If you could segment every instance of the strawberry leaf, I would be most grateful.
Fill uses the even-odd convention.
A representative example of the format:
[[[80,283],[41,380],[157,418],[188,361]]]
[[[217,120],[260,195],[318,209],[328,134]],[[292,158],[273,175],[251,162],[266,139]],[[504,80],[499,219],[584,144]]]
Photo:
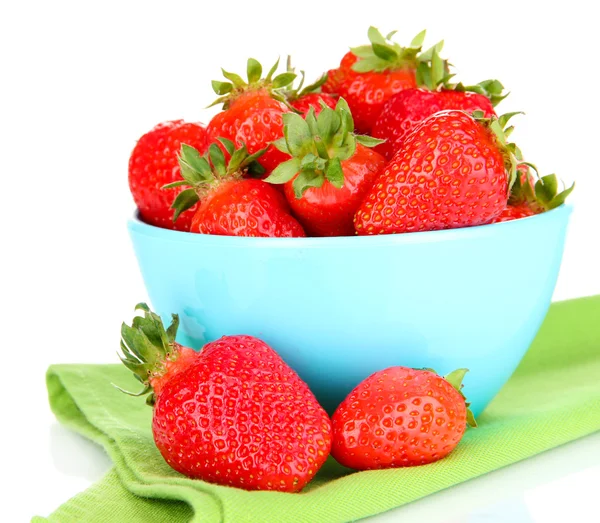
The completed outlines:
[[[173,202],[171,206],[175,211],[173,218],[174,223],[178,219],[181,213],[189,209],[199,201],[199,197],[195,190],[190,188],[183,191],[179,193]]]
[[[287,182],[293,178],[299,171],[301,167],[301,160],[297,158],[292,159],[278,165],[272,172],[264,181],[269,183],[276,184],[282,184]]]
[[[209,146],[209,156],[213,167],[219,177],[224,177],[227,172],[226,164],[224,155],[220,147],[214,143]]]
[[[252,84],[257,83],[260,79],[262,75],[262,65],[256,60],[250,57],[247,61],[247,72],[248,84]]]
[[[336,157],[327,162],[325,170],[325,174],[326,178],[334,187],[339,188],[343,187],[344,183],[344,175],[341,164],[340,159]]]
[[[312,187],[321,187],[324,182],[324,177],[316,172],[311,170],[302,170],[296,178],[293,183],[293,187],[296,198],[301,198],[306,190]]]
[[[355,135],[355,138],[357,142],[364,146],[369,148],[374,147],[386,141],[385,139],[379,139],[372,137],[364,135]]]

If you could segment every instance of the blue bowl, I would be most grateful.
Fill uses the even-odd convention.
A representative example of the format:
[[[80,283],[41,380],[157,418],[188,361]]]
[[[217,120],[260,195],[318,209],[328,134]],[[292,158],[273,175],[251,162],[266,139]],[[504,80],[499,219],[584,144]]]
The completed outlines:
[[[509,378],[527,350],[546,315],[558,275],[571,206],[564,205],[554,210],[532,217],[504,223],[443,231],[363,237],[307,238],[249,238],[193,234],[157,228],[132,218],[127,225],[153,308],[167,321],[172,313],[180,314],[179,343],[196,348],[223,335],[250,334],[265,340],[301,375],[330,414],[360,381],[377,370],[396,365],[432,368],[443,375],[457,368],[468,367],[464,390],[477,416]]]

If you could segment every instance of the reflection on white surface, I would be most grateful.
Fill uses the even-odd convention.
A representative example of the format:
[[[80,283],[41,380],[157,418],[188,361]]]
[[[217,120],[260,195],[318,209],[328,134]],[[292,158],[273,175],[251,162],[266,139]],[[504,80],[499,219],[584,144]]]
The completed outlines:
[[[595,519],[589,515],[597,513],[596,503],[600,481],[600,432],[591,435],[467,482],[463,483],[409,504],[365,520],[371,523],[421,523],[425,520],[429,523],[549,523],[570,521],[580,523],[598,523],[600,517]]]
[[[446,521],[445,523],[535,523],[530,514],[527,505],[522,497],[513,497],[485,507],[477,508],[465,516]]]

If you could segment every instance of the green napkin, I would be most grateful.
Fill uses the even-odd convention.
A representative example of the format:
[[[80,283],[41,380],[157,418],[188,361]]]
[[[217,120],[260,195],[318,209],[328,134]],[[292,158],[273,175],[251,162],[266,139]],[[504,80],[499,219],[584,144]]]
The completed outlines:
[[[338,465],[330,458],[314,480],[302,493],[250,492],[188,479],[168,467],[154,446],[151,431],[151,410],[142,399],[129,397],[112,387],[111,382],[131,390],[137,384],[123,365],[54,365],[48,369],[47,382],[51,407],[61,422],[103,446],[116,466],[99,482],[63,505],[46,519],[36,517],[33,521],[102,523],[203,522],[347,522],[382,512],[552,448],[600,429],[600,296],[553,304],[540,333],[514,375],[479,419],[479,429],[469,429],[455,451],[445,459],[422,467],[354,473]]]

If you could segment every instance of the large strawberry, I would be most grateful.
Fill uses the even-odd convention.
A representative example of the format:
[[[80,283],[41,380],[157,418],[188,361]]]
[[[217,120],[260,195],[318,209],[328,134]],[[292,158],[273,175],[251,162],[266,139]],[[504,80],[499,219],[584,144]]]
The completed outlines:
[[[398,151],[375,182],[356,213],[355,228],[359,235],[399,233],[463,227],[488,223],[499,215],[506,206],[510,187],[516,176],[516,167],[521,153],[515,145],[505,140],[510,129],[503,130],[512,113],[498,118],[485,119],[481,113],[473,117],[462,111],[441,111],[427,118],[414,128]]]
[[[264,342],[252,336],[225,336],[204,346],[199,355],[183,360],[191,349],[181,348],[175,341],[178,317],[166,331],[159,317],[141,303],[137,308],[144,314],[135,318],[131,326],[122,325],[122,361],[145,387],[140,394],[150,393],[147,402],[153,406],[152,429],[155,443],[166,462],[177,471],[189,477],[250,490],[275,490],[293,492],[301,490],[317,472],[329,455],[331,444],[331,421],[307,386],[289,366]]]
[[[384,105],[372,129],[372,136],[386,141],[377,147],[378,151],[389,160],[400,147],[404,139],[415,126],[429,116],[439,111],[452,109],[465,111],[470,114],[476,111],[482,111],[486,119],[496,115],[494,105],[504,98],[502,84],[496,80],[488,80],[474,86],[470,86],[442,84],[438,89],[438,85],[433,86],[436,90],[417,88],[403,90],[390,98]]]
[[[328,76],[329,80],[323,87],[323,91],[329,93],[334,92],[345,98],[353,114],[357,131],[364,134],[369,134],[386,101],[395,94],[407,88],[413,88],[423,84],[428,72],[433,65],[432,57],[442,49],[442,41],[425,52],[421,52],[425,36],[425,30],[416,36],[408,47],[403,47],[390,40],[395,31],[384,37],[375,27],[369,27],[368,34],[370,44],[353,48],[343,57],[338,70],[329,71]],[[446,61],[440,61],[439,65],[446,73],[448,68]]]
[[[231,140],[238,146],[245,144],[251,154],[263,149],[267,148],[259,163],[269,172],[288,157],[268,144],[282,137],[283,122],[282,115],[290,110],[281,91],[295,79],[295,73],[288,71],[273,77],[278,66],[279,61],[273,66],[264,79],[262,77],[262,65],[252,58],[247,61],[247,82],[237,75],[223,70],[223,74],[230,82],[212,81],[213,88],[219,97],[213,104],[223,103],[223,111],[215,115],[207,127],[209,140],[214,143],[218,143],[218,138],[225,138]]]
[[[200,202],[192,220],[190,232],[206,234],[263,237],[300,237],[306,236],[300,224],[289,213],[290,209],[283,195],[272,186],[264,181],[245,177],[252,164],[263,154],[263,149],[250,156],[244,145],[237,151],[231,141],[221,138],[220,143],[228,152],[230,159],[227,164],[224,154],[216,144],[211,144],[207,154],[201,157],[197,150],[186,144],[182,144],[179,160],[184,181],[172,183],[168,187],[187,185],[192,187],[181,192],[173,203],[176,219],[186,210]]]
[[[401,467],[423,465],[442,459],[454,449],[461,439],[468,424],[475,426],[475,422],[461,391],[461,383],[467,369],[458,369],[444,378],[429,370],[417,370],[404,367],[393,367],[374,373],[359,384],[339,406],[332,417],[333,437],[332,455],[341,465],[360,470]]]
[[[344,100],[340,98],[334,110],[324,105],[319,115],[311,108],[305,119],[294,113],[284,114],[284,138],[275,143],[279,149],[293,157],[277,167],[266,181],[285,184],[285,194],[295,215],[302,224],[309,235],[322,236],[333,236],[354,235],[353,215],[384,164],[384,158],[370,148],[380,142],[369,137],[354,134],[352,116]]]
[[[491,223],[510,221],[534,215],[553,209],[563,204],[569,194],[574,190],[575,182],[569,187],[559,191],[561,183],[556,175],[552,174],[540,177],[536,167],[530,163],[521,163],[518,167],[518,174],[512,187],[507,207]]]
[[[160,123],[139,139],[131,154],[129,161],[129,184],[132,195],[142,220],[158,227],[188,231],[190,227],[194,210],[184,213],[176,223],[173,222],[173,212],[170,206],[180,189],[161,190],[163,186],[181,179],[177,156],[181,143],[188,143],[202,152],[206,151],[207,139],[205,127],[198,123],[192,123],[177,120]]]

